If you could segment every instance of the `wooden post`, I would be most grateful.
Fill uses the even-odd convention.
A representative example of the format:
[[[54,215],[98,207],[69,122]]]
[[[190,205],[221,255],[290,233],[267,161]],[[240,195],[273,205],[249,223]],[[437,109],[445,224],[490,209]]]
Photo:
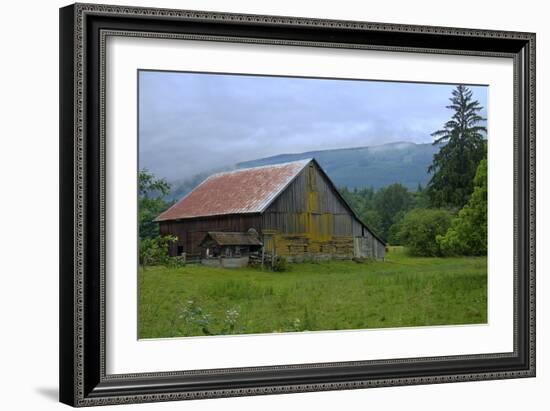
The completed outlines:
[[[273,247],[272,254],[271,265],[272,269],[273,269],[276,256],[276,244],[275,235],[273,235],[272,240]]]
[[[264,246],[262,244],[262,248],[261,263],[261,267],[263,271],[264,266],[265,250]]]

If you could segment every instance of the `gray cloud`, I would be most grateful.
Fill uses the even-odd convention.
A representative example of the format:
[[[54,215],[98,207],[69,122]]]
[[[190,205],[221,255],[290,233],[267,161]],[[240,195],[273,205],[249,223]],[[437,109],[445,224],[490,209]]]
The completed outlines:
[[[140,72],[139,95],[139,142],[140,168],[147,167],[156,174],[172,180],[188,178],[198,173],[248,160],[279,154],[324,149],[365,146],[398,141],[431,142],[430,133],[441,127],[451,113],[445,108],[454,85],[307,79],[256,76],[219,75],[188,73]],[[472,88],[477,99],[485,107],[487,100],[486,87],[478,86]]]

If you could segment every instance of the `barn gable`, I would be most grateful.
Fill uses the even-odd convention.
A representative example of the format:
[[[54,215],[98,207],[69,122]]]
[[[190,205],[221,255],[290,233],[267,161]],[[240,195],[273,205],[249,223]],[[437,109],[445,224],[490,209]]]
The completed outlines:
[[[372,233],[340,194],[330,179],[315,160],[311,160],[300,172],[284,191],[268,206],[262,215],[262,231],[267,238],[265,242],[266,248],[277,248],[278,252],[293,257],[300,254],[301,250],[311,253],[345,257],[351,255],[366,257],[374,257],[383,256],[385,246],[385,242]]]
[[[367,231],[385,245],[384,241],[375,234],[362,222],[353,209],[341,195],[330,179],[317,162],[313,158],[300,172],[288,186],[264,211],[264,221],[268,223],[279,215],[279,219],[288,220],[287,215],[302,215],[308,213],[312,214],[321,220],[331,218],[330,215],[334,215],[335,235],[351,234],[355,236],[361,236]],[[305,228],[298,220],[296,226],[290,225],[287,229],[291,232],[296,233],[303,232]],[[279,226],[274,220],[271,225]]]

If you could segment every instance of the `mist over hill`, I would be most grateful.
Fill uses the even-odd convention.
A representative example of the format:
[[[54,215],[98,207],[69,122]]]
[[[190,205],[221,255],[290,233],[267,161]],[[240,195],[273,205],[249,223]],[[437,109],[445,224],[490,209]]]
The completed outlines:
[[[346,186],[351,189],[355,188],[372,187],[376,189],[395,183],[400,183],[412,191],[416,190],[418,183],[425,187],[430,178],[427,170],[433,159],[433,155],[440,149],[430,143],[420,144],[409,142],[397,142],[382,145],[341,149],[310,151],[300,153],[284,154],[238,163],[233,168],[245,168],[276,164],[310,158],[315,158],[338,187]],[[175,199],[180,198],[212,173],[202,173],[186,180],[173,182],[173,191],[171,197]],[[218,172],[223,170],[218,169],[211,172]]]
[[[337,186],[346,186],[350,188],[372,187],[376,189],[394,183],[400,183],[412,190],[416,189],[418,184],[426,185],[430,177],[427,172],[427,168],[432,163],[434,153],[438,152],[438,147],[431,144],[417,144],[409,142],[398,142],[374,146],[332,150],[312,151],[294,154],[282,154],[271,157],[239,163],[236,167],[243,168],[275,164],[309,158],[315,158],[331,178]]]

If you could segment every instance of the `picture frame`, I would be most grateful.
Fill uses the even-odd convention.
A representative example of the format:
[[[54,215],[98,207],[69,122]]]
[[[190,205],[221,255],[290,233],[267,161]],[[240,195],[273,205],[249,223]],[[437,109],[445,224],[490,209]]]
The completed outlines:
[[[85,406],[314,391],[530,377],[535,377],[535,35],[531,33],[283,17],[86,4],[75,4],[60,9],[60,347],[60,401],[73,406]],[[355,359],[351,361],[315,362],[223,368],[188,369],[111,374],[107,372],[108,345],[106,265],[109,250],[106,245],[106,233],[109,229],[109,217],[106,213],[106,160],[109,156],[106,144],[106,122],[108,118],[105,100],[109,82],[106,66],[106,41],[109,36],[226,42],[232,44],[261,44],[291,47],[310,47],[345,50],[369,50],[390,53],[420,53],[436,56],[472,56],[511,60],[513,65],[513,222],[513,308],[513,351],[507,352],[481,353],[403,358]]]

